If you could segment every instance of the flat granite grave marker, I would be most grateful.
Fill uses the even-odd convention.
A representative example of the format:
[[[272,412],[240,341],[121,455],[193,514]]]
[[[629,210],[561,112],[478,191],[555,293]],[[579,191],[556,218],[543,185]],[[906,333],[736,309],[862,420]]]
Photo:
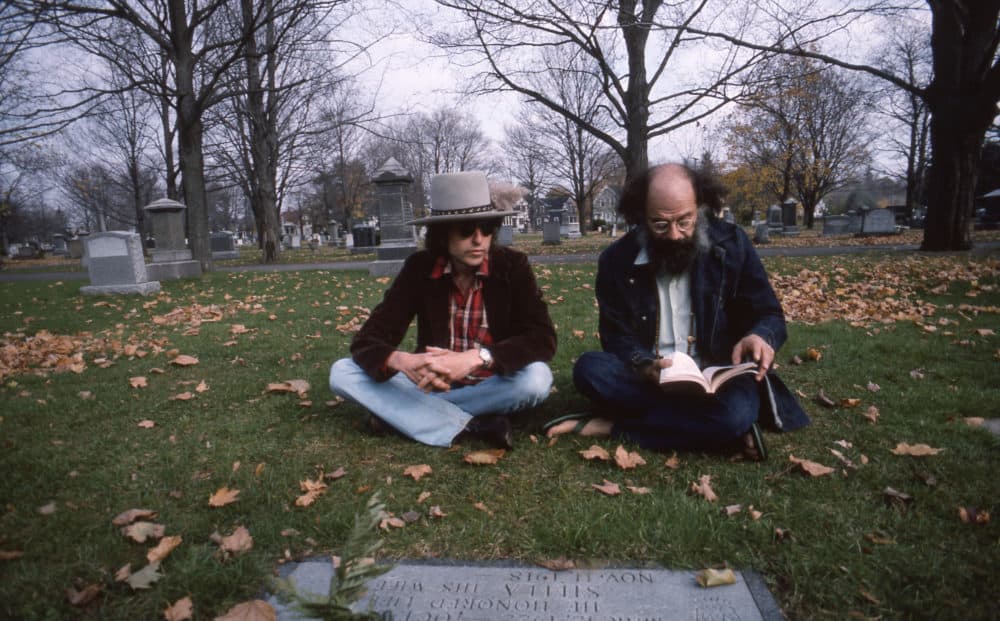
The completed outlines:
[[[690,620],[781,620],[783,615],[760,577],[752,572],[736,572],[736,584],[707,588],[697,586],[695,572],[647,568],[576,569],[558,572],[539,567],[491,563],[461,565],[417,562],[399,564],[391,571],[368,582],[367,595],[353,606],[354,611],[373,610],[380,613],[389,613],[394,621],[448,620],[453,621],[603,621],[607,619]],[[283,568],[283,576],[292,580],[299,594],[327,595],[333,570],[329,559],[321,561],[308,561]],[[306,620],[286,603],[271,595],[267,600],[276,610],[280,621]]]

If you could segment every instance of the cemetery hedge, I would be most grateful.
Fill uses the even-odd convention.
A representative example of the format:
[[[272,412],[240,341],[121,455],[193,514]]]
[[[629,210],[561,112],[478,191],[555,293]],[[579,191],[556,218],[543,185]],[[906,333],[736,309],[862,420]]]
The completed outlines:
[[[0,320],[3,336],[0,396],[0,500],[0,618],[161,618],[166,607],[189,595],[198,619],[221,615],[235,603],[255,598],[280,562],[339,552],[356,513],[376,490],[394,515],[417,511],[417,521],[381,532],[384,558],[511,559],[532,564],[562,557],[583,565],[649,563],[682,570],[724,565],[761,572],[788,618],[993,618],[1000,565],[997,439],[976,423],[998,415],[1000,267],[996,257],[870,255],[766,259],[791,320],[789,341],[779,354],[780,371],[812,416],[812,426],[790,435],[766,434],[771,461],[751,464],[716,454],[659,455],[640,450],[648,464],[628,471],[578,455],[593,442],[565,437],[550,447],[539,431],[545,419],[586,408],[571,382],[572,362],[584,351],[597,348],[592,264],[535,267],[561,338],[554,368],[556,390],[542,407],[515,418],[516,448],[493,466],[465,466],[461,457],[476,444],[445,451],[367,434],[359,407],[331,402],[325,378],[331,361],[346,354],[351,334],[389,282],[360,272],[214,273],[197,280],[167,282],[158,297],[82,298],[78,282],[0,283]],[[141,569],[154,542],[134,543],[122,535],[111,519],[133,508],[149,509],[179,544],[161,563],[159,580],[140,590],[114,579],[122,566]],[[211,535],[229,535],[242,525],[253,536],[252,550],[223,554]],[[310,506],[296,506],[301,483],[342,469],[343,477],[325,479],[328,487]],[[651,493],[604,496],[591,487],[604,480],[651,489]],[[893,454],[899,443],[930,445],[941,452],[923,457]],[[789,459],[793,456],[830,466],[833,473],[811,477]],[[720,501],[711,504],[689,487],[707,474]],[[208,499],[222,487],[241,490],[235,502],[214,508]],[[268,391],[268,384],[307,379],[307,393]],[[66,593],[89,588],[97,594],[89,604],[72,606]],[[415,482],[403,470],[426,463],[433,472]],[[170,364],[176,355],[194,356],[196,365]],[[719,509],[736,503],[744,509],[728,517]],[[438,506],[447,516],[429,517],[429,506]],[[617,441],[596,442],[613,453]]]

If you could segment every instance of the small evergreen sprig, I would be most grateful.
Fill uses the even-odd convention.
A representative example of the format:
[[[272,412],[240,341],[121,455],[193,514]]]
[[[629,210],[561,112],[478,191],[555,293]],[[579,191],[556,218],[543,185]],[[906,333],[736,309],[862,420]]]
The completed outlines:
[[[293,608],[303,615],[328,621],[385,621],[388,617],[374,611],[352,612],[350,606],[364,595],[366,582],[391,570],[393,565],[379,565],[374,562],[374,555],[384,542],[377,535],[377,528],[385,514],[385,507],[376,491],[366,504],[365,511],[356,515],[352,529],[341,555],[341,561],[331,578],[329,595],[325,597],[299,593],[291,579],[278,579],[274,581],[278,597],[290,601]]]

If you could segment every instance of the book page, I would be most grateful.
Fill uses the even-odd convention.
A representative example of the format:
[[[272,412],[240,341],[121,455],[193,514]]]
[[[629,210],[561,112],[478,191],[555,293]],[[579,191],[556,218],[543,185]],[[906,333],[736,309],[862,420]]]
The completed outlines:
[[[702,386],[706,392],[709,391],[709,385],[697,364],[690,356],[681,352],[675,352],[671,358],[672,362],[671,366],[661,369],[660,374],[660,384],[676,382],[694,382]]]
[[[755,373],[758,369],[757,363],[751,362],[747,362],[737,365],[716,366],[706,368],[703,373],[711,388],[709,392],[714,392],[724,383],[731,378],[738,375],[746,373]]]

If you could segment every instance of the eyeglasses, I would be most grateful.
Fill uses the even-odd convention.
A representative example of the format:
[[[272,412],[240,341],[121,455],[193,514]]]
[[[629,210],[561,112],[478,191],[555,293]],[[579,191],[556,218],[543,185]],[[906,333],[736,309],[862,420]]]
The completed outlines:
[[[489,219],[491,220],[469,221],[465,221],[457,223],[454,228],[461,238],[467,238],[472,236],[475,232],[478,229],[483,236],[491,236],[495,234],[502,223],[498,220]]]
[[[656,234],[664,234],[669,232],[673,226],[681,233],[688,233],[693,229],[696,221],[696,215],[685,215],[677,220],[647,220],[649,228]]]

